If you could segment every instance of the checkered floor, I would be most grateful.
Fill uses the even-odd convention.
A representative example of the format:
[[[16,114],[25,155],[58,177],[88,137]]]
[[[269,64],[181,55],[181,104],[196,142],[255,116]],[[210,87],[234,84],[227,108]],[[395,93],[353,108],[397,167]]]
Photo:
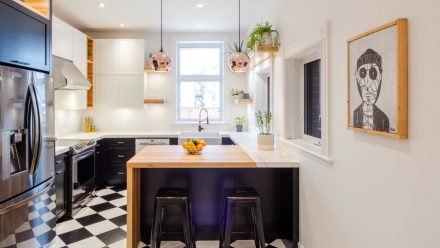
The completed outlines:
[[[70,220],[57,224],[57,234],[54,247],[59,248],[63,247],[74,248],[87,248],[91,247],[96,248],[106,247],[113,248],[126,248],[126,206],[127,202],[126,195],[126,189],[122,187],[101,187],[88,205],[79,212]],[[234,248],[251,248],[255,247],[253,240],[239,240],[230,245]],[[219,242],[217,241],[196,241],[196,248],[219,248]],[[186,245],[179,241],[163,241],[160,248],[182,248]],[[281,240],[276,240],[267,245],[268,248],[286,248]],[[148,247],[144,244],[141,244],[142,247]]]

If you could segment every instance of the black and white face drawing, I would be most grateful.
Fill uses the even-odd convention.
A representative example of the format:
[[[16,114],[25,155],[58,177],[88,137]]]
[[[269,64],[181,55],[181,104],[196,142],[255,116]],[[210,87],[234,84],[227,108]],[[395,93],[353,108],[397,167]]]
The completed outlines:
[[[389,132],[389,120],[386,114],[375,105],[379,98],[382,82],[382,75],[383,71],[382,66],[382,57],[372,49],[368,49],[357,59],[357,67],[355,71],[355,77],[359,94],[362,100],[362,104],[354,110],[354,127],[360,128],[385,132]]]

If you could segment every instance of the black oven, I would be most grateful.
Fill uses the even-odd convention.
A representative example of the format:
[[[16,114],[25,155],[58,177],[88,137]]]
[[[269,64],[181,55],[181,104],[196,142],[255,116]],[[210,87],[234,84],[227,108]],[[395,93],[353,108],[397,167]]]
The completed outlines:
[[[93,147],[72,156],[71,161],[71,172],[70,176],[71,186],[71,214],[77,211],[74,211],[86,205],[90,200],[92,194],[94,190],[95,176],[95,148]]]

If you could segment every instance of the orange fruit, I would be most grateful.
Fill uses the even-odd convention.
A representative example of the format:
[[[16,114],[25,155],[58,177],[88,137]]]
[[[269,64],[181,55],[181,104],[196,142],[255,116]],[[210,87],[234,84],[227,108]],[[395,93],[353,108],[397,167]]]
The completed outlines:
[[[197,147],[198,152],[199,151],[203,150],[204,146],[202,144],[198,144]]]

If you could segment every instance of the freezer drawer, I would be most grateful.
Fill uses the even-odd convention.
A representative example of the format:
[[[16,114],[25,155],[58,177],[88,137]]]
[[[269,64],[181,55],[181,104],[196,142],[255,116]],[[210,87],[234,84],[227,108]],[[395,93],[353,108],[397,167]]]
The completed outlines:
[[[47,181],[25,193],[0,205],[0,247],[6,247],[16,245],[19,247],[49,247],[56,235],[55,227],[56,223],[55,208],[55,190],[54,179],[52,178]]]

